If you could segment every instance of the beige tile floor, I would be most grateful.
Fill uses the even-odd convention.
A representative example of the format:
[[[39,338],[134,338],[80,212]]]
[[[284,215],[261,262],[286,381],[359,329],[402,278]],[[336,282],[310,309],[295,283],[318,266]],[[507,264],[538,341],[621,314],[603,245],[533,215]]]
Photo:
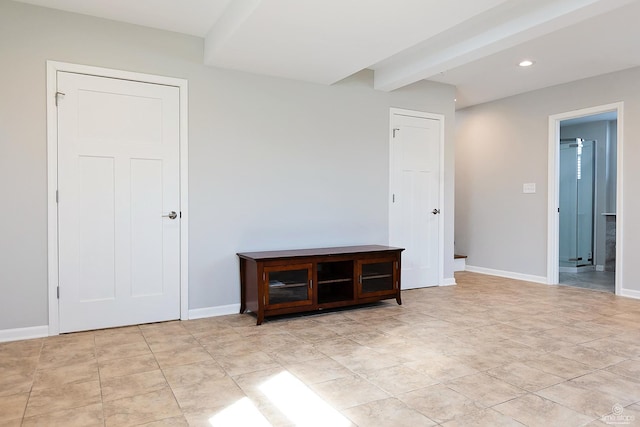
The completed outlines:
[[[401,307],[392,300],[373,306],[325,314],[272,319],[257,328],[252,315],[235,315],[191,321],[155,324],[71,334],[49,338],[0,344],[0,426],[88,426],[169,425],[287,426],[292,425],[349,426],[575,426],[640,425],[640,301],[583,289],[554,287],[468,273],[458,273],[458,286],[405,291]]]

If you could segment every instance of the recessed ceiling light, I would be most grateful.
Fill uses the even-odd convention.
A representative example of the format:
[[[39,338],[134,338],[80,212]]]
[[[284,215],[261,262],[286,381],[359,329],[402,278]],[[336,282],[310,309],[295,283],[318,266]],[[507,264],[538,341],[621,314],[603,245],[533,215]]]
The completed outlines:
[[[534,63],[533,61],[529,60],[524,60],[517,64],[521,67],[529,67],[533,65]]]

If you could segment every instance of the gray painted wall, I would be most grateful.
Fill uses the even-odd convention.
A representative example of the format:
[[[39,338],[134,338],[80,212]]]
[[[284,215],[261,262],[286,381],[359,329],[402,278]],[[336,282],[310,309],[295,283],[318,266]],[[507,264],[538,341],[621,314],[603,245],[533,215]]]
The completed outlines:
[[[189,268],[189,307],[193,309],[240,303],[236,251],[361,244],[388,243],[388,151],[389,107],[397,107],[446,115],[445,180],[445,278],[453,278],[454,87],[425,81],[388,94],[372,90],[372,74],[366,70],[331,87],[203,67],[203,40],[193,37],[0,0],[0,55],[4,65],[0,70],[0,198],[11,216],[0,222],[0,287],[0,330],[48,324],[47,304],[46,153],[45,60],[54,60],[182,78],[189,80],[189,195],[190,199]]]
[[[456,248],[469,256],[468,265],[538,276],[546,276],[547,215],[547,178],[548,120],[551,115],[617,102],[624,102],[624,134],[623,185],[624,209],[618,214],[624,228],[622,238],[623,261],[622,278],[624,288],[640,297],[640,272],[633,268],[634,258],[640,251],[640,223],[634,220],[640,216],[640,171],[636,166],[640,161],[640,122],[633,119],[640,114],[640,67],[565,84],[457,111],[456,122]],[[522,194],[522,183],[537,182],[537,194]]]
[[[606,186],[606,193],[605,210],[608,212],[616,212],[617,207],[617,130],[617,121],[609,121],[609,139],[608,150],[606,154],[607,162],[607,168],[605,172]]]

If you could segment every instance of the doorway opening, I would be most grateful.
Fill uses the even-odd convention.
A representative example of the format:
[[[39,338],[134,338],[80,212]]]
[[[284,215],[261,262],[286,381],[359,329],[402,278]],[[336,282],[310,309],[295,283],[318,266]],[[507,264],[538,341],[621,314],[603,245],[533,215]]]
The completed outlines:
[[[622,142],[619,134],[622,104],[614,104],[550,117],[549,184],[549,201],[550,211],[549,226],[548,283],[585,288],[618,294],[621,286],[615,272],[620,268],[620,224],[618,216],[621,192],[619,179],[621,172],[618,160],[621,156]]]

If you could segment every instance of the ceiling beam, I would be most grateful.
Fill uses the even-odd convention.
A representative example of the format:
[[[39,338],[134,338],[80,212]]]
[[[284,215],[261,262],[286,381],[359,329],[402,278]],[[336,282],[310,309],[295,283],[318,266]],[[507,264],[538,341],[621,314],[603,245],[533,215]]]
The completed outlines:
[[[372,67],[375,71],[374,78],[374,89],[385,91],[391,91],[424,79],[428,79],[452,69],[515,46],[628,4],[636,0],[545,0],[527,1],[515,0],[492,9],[388,59]]]
[[[207,34],[204,41],[204,65],[217,66],[216,60],[217,56],[216,54],[241,26],[253,13],[261,4],[263,0],[232,0],[228,5],[223,13]]]

